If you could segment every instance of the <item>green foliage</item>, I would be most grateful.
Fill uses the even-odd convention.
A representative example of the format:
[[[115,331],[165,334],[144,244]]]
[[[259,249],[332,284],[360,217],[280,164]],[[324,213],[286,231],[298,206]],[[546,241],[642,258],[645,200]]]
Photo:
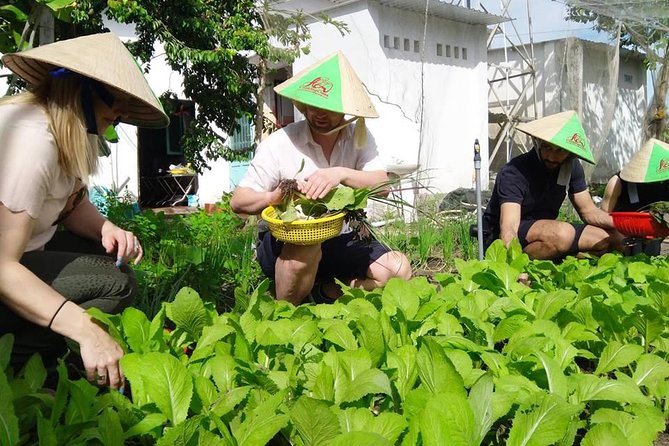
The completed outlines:
[[[113,316],[91,311],[129,353],[121,361],[130,384],[126,397],[116,392],[102,393],[85,381],[67,381],[64,367],[54,396],[41,391],[46,372],[37,357],[16,375],[7,366],[12,336],[0,337],[0,391],[11,402],[0,409],[0,442],[82,444],[92,439],[110,444],[161,444],[432,445],[514,445],[629,444],[651,446],[657,434],[666,428],[669,367],[669,321],[664,290],[669,289],[669,261],[663,258],[623,258],[612,253],[591,261],[570,257],[560,264],[529,260],[516,242],[507,250],[499,240],[490,247],[484,260],[456,261],[458,273],[436,275],[434,284],[421,277],[406,281],[392,279],[384,289],[370,292],[348,289],[334,304],[296,306],[271,298],[266,281],[247,296],[247,304],[231,312],[219,313],[211,302],[202,301],[194,289],[184,288],[151,318],[132,308]],[[652,335],[638,323],[638,315],[658,320]],[[516,282],[521,271],[532,277],[531,287]]]
[[[260,283],[261,271],[253,257],[253,250],[256,234],[255,226],[251,223],[246,223],[230,211],[227,196],[225,202],[219,204],[220,212],[211,214],[201,211],[185,216],[170,216],[148,210],[129,218],[127,213],[119,213],[109,218],[121,227],[134,233],[142,243],[145,258],[135,268],[139,289],[135,305],[150,315],[155,315],[163,302],[170,302],[181,287],[188,286],[197,289],[204,300],[216,303],[220,310],[232,308],[239,293],[242,297]]]

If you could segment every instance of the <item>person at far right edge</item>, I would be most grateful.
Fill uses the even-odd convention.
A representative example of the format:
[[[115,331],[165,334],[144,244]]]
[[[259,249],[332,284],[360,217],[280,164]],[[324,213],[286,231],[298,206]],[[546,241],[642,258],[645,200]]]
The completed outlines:
[[[660,201],[669,201],[669,144],[656,139],[649,139],[631,159],[619,173],[611,177],[606,187],[601,205],[602,209],[607,212],[636,212],[647,210],[650,204]],[[649,255],[659,255],[661,248],[661,239],[637,240],[630,239],[627,244],[630,248],[630,253],[635,254],[643,251]]]
[[[533,150],[518,156],[507,163],[498,174],[491,198],[483,216],[484,244],[486,250],[495,239],[502,239],[507,247],[514,238],[518,238],[524,251],[530,258],[555,260],[581,252],[600,254],[621,247],[622,235],[615,230],[611,216],[596,206],[587,188],[583,168],[579,159],[594,164],[594,159],[581,123],[575,111],[566,111],[518,125],[517,129],[531,136],[534,143]],[[557,220],[560,208],[567,195],[584,223],[571,223]]]

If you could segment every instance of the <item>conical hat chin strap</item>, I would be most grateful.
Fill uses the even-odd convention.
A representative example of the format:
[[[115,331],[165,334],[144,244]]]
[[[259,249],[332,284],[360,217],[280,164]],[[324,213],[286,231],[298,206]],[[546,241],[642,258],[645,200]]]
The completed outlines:
[[[357,121],[355,130],[354,131],[354,147],[357,149],[361,149],[366,146],[367,141],[366,134],[366,128],[365,119],[361,117],[354,116],[350,118],[345,120],[338,126],[331,130],[327,132],[321,132],[314,128],[309,124],[310,128],[315,132],[324,135],[330,135],[335,133],[339,131],[343,128]]]
[[[567,186],[570,182],[572,171],[572,165],[571,161],[573,156],[570,156],[561,164],[557,180],[557,184],[561,186]],[[540,153],[539,144],[535,141],[535,151],[539,159],[543,164],[543,160]]]

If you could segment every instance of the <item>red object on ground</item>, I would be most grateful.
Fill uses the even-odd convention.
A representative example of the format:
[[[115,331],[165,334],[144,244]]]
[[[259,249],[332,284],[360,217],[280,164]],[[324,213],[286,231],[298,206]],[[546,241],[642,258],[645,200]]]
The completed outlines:
[[[612,216],[615,228],[624,235],[636,237],[641,237],[650,239],[655,238],[664,238],[669,236],[669,227],[656,221],[650,213],[646,212],[613,212],[609,214]]]

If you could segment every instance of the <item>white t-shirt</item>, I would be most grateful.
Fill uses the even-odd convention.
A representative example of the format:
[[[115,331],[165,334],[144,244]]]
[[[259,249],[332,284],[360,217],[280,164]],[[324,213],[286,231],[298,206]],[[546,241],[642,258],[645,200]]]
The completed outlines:
[[[353,124],[342,129],[333,149],[329,164],[325,157],[321,147],[314,141],[306,119],[289,125],[280,130],[273,133],[266,139],[258,145],[255,155],[245,175],[239,183],[239,187],[247,187],[259,192],[273,191],[282,179],[304,179],[319,169],[334,167],[345,167],[363,171],[386,171],[385,165],[379,157],[376,145],[371,134],[367,132],[367,146],[361,149],[355,149],[353,135],[354,129]],[[298,173],[303,159],[305,167]]]
[[[52,238],[57,228],[53,223],[57,220],[74,188],[75,178],[64,174],[58,162],[58,150],[54,139],[48,128],[48,118],[45,111],[38,106],[30,104],[9,104],[0,106],[0,202],[11,211],[16,212],[26,211],[35,221],[32,233],[25,251],[40,250]]]

